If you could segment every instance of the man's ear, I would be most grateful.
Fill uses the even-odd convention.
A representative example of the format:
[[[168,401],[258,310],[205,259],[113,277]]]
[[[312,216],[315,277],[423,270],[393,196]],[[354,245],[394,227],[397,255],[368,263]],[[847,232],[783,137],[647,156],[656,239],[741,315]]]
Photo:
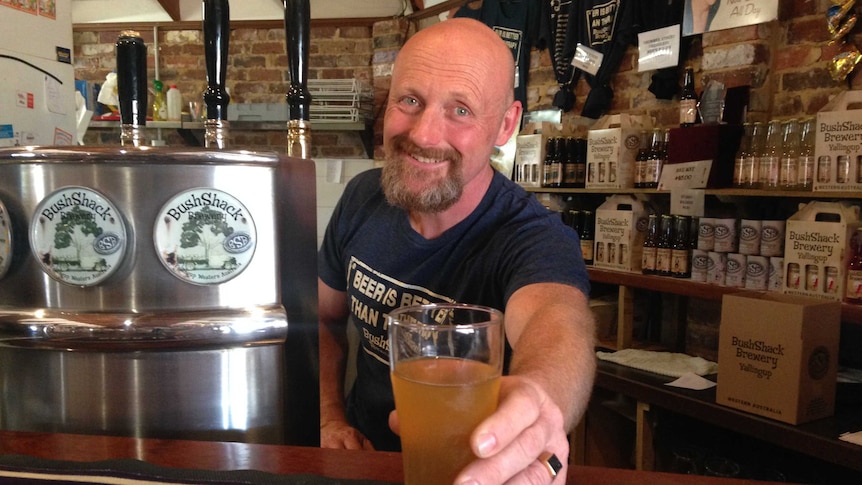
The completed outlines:
[[[499,132],[495,141],[495,146],[503,146],[510,140],[512,136],[520,127],[522,108],[520,101],[514,101],[505,114]]]

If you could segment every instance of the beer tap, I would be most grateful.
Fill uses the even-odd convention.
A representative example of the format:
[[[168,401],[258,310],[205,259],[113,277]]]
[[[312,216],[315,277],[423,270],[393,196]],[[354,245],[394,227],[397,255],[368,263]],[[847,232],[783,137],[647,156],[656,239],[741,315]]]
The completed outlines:
[[[310,9],[309,0],[284,0],[286,44],[290,82],[289,88],[286,96],[289,108],[289,120],[287,124],[287,152],[288,156],[306,159],[311,158],[311,125],[309,118],[311,96],[307,88],[309,50],[310,46]]]
[[[230,97],[225,88],[229,40],[229,0],[203,0],[203,29],[207,78],[208,85],[203,95],[206,108],[205,135],[205,146],[209,148],[216,148],[223,149],[227,147],[227,143],[229,128],[227,113]]]
[[[116,43],[117,67],[117,84],[121,125],[121,145],[138,147],[146,145],[145,133],[148,102],[147,85],[147,51],[143,40],[138,32],[132,31],[122,31]]]

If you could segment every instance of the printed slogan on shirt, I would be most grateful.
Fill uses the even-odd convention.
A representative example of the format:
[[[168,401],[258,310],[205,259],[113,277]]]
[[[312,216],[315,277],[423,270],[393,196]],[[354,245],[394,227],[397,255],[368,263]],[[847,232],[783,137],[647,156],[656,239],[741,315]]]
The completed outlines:
[[[440,302],[456,302],[451,298],[437,294],[425,288],[405,283],[376,270],[354,257],[350,261],[348,268],[348,290],[350,311],[359,328],[363,351],[388,364],[388,345],[386,316],[390,310],[406,306]]]

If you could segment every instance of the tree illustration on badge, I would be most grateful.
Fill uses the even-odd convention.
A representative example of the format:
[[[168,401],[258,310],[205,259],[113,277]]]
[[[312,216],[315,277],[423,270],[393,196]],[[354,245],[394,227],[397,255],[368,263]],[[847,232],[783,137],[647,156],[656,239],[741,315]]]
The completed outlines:
[[[68,270],[75,268],[79,270],[84,269],[83,261],[93,252],[93,240],[103,234],[103,228],[97,224],[93,213],[78,206],[74,208],[65,213],[61,214],[61,220],[56,224],[53,245],[55,249],[63,249],[72,248],[75,253],[74,259],[55,256],[53,262],[55,270]],[[97,261],[93,263],[93,268],[103,266]]]
[[[187,221],[182,224],[182,232],[180,238],[180,248],[187,249],[201,247],[204,255],[197,257],[190,253],[180,258],[179,263],[183,266],[189,268],[207,268],[212,267],[212,252],[217,249],[223,247],[224,240],[234,232],[234,228],[226,222],[224,213],[207,206],[195,213],[190,213]]]

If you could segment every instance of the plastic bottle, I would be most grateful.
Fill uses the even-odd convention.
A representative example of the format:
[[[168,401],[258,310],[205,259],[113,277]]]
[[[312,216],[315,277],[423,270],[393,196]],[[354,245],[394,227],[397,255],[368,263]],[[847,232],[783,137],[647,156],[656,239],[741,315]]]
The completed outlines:
[[[167,119],[170,121],[180,121],[182,116],[182,96],[181,92],[176,85],[171,85],[166,94],[167,106]]]
[[[155,94],[153,104],[153,121],[167,121],[167,104],[162,82],[158,80],[154,80],[153,82]]]

